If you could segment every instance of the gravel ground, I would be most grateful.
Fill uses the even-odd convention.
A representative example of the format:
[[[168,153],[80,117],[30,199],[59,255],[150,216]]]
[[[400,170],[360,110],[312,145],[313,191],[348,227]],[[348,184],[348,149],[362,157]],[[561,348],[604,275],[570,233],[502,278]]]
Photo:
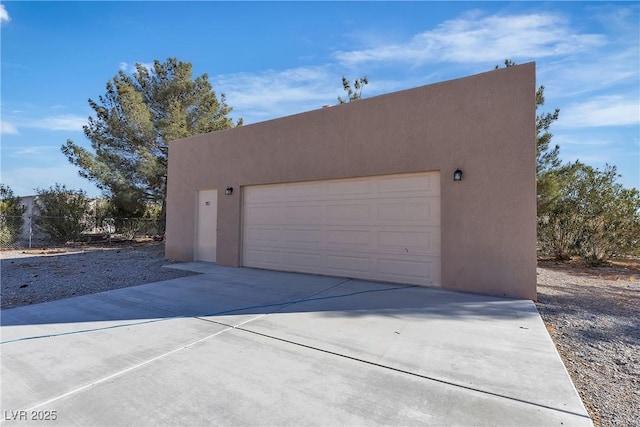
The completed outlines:
[[[132,243],[128,242],[105,246],[90,245],[50,249],[2,251],[0,255],[1,308],[3,309],[99,292],[190,275],[194,273],[160,267],[174,262],[164,259],[164,246],[162,242],[146,242]]]
[[[572,379],[593,421],[596,426],[640,426],[640,270],[637,266],[629,268],[615,267],[590,268],[573,264],[541,263],[538,269],[538,301],[536,305]]]
[[[537,307],[577,389],[596,426],[638,426],[640,410],[640,262],[627,266],[592,269],[574,264],[559,264],[547,262],[539,264],[538,273],[538,298]],[[164,245],[157,242],[119,244],[105,247],[95,246],[42,250],[0,252],[1,309],[5,309],[180,277],[192,273],[160,267],[173,262],[164,258]]]

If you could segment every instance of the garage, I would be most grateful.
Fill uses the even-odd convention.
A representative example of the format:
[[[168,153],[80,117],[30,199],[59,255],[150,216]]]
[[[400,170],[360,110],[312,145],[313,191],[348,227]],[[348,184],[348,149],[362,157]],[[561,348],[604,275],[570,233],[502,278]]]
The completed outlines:
[[[438,287],[444,289],[528,299],[536,299],[536,202],[535,63],[529,63],[274,119],[172,141],[168,150],[166,258],[184,261],[213,261],[220,266],[261,268]],[[206,205],[208,190],[217,190],[216,201]],[[203,207],[198,204],[198,194],[206,199]]]
[[[421,285],[440,285],[440,172],[435,172],[416,173],[250,186],[245,186],[243,194],[242,259],[244,266],[268,269],[311,273]]]

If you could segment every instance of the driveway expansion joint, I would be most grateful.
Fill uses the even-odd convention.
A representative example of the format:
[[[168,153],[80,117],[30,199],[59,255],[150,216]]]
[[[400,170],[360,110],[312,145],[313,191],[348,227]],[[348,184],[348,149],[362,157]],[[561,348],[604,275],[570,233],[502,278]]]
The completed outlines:
[[[586,415],[522,399],[461,384],[438,378],[409,371],[391,366],[378,363],[336,352],[270,335],[237,326],[233,329],[294,345],[347,359],[358,362],[377,367],[435,382],[479,393],[530,405],[579,417],[589,419]]]

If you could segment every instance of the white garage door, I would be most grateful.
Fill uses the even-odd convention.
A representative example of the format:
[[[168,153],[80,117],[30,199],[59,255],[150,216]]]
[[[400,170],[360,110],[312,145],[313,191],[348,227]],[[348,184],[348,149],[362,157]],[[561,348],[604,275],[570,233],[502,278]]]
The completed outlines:
[[[440,285],[440,179],[439,172],[391,175],[360,178],[253,186],[244,188],[243,231],[243,266],[321,274],[424,285]]]

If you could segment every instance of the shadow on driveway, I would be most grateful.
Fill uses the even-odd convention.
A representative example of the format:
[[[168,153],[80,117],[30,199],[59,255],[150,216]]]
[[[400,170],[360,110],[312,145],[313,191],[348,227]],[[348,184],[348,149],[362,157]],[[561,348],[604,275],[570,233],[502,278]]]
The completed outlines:
[[[398,285],[332,277],[281,272],[245,268],[239,269],[205,265],[208,273],[153,283],[34,305],[0,310],[0,321],[3,326],[73,323],[130,320],[152,320],[181,317],[209,317],[252,314],[316,312],[329,316],[361,317],[373,314],[392,317],[400,313],[404,316],[426,316],[430,317],[492,319],[538,316],[536,309],[527,301],[449,291],[410,285]]]
[[[2,395],[3,409],[46,408],[54,403],[68,412],[59,420],[78,425],[176,424],[273,425],[453,424],[494,425],[592,425],[533,303],[528,301],[341,278],[191,263],[180,266],[203,274],[2,311],[2,376],[9,392]],[[194,408],[189,419],[174,418],[184,408]]]

